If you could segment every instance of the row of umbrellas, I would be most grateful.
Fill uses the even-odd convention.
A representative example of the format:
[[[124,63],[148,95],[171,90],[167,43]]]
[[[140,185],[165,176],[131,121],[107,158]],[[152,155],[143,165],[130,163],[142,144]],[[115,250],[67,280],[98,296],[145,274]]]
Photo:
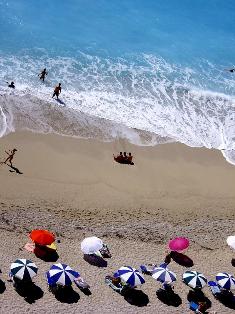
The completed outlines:
[[[55,237],[54,234],[46,230],[33,230],[30,234],[30,238],[36,243],[40,245],[50,245],[55,241]],[[81,243],[81,249],[84,253],[85,254],[92,254],[102,248],[103,244],[102,240],[98,238],[93,236],[94,237],[89,237],[84,239]],[[168,246],[170,250],[179,252],[185,250],[189,247],[189,243],[190,244],[188,239],[184,237],[178,237],[169,241]],[[227,244],[234,249],[235,249],[235,236],[229,236],[227,239]]]
[[[80,274],[72,269],[71,267],[65,264],[57,263],[58,264],[54,264],[46,274],[47,279],[50,284],[59,284],[65,286],[70,285],[76,278],[80,277]],[[10,268],[12,276],[13,276],[21,280],[28,281],[32,280],[37,274],[38,270],[38,268],[35,263],[29,260],[25,259],[18,259],[13,263],[12,263]]]
[[[142,285],[145,281],[143,274],[136,269],[129,266],[124,266],[119,269],[115,274],[115,275],[120,277],[122,281],[123,281],[133,287],[135,286]],[[194,289],[201,289],[206,286],[207,282],[206,278],[203,274],[196,271],[186,271],[183,275],[183,280],[185,284]],[[165,283],[170,284],[176,280],[176,275],[166,267],[156,267],[153,272],[152,277],[161,283]],[[218,273],[216,277],[219,286],[224,289],[231,290],[235,290],[235,278],[231,275],[227,273]]]
[[[50,245],[55,242],[55,235],[52,233],[46,230],[33,230],[29,235],[29,236],[33,242],[39,245],[46,246]],[[103,248],[103,241],[97,237],[93,236],[94,237],[88,237],[84,239],[81,243],[81,249],[84,254],[93,254]]]

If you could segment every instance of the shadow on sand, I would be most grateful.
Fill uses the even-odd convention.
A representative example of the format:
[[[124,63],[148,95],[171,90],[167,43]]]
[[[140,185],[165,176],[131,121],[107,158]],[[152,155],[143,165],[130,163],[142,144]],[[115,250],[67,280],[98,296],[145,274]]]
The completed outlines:
[[[192,259],[191,259],[187,256],[181,253],[175,252],[176,251],[172,251],[170,254],[171,258],[178,264],[185,267],[192,267],[194,264]]]
[[[234,309],[235,311],[235,297],[231,291],[223,291],[222,293],[217,295],[217,300],[226,307],[232,309]]]
[[[57,102],[65,107],[66,105],[66,103],[65,102],[58,98],[59,99],[55,99]]]
[[[201,302],[206,304],[206,310],[210,308],[212,305],[212,304],[208,297],[205,296],[202,290],[190,290],[187,297],[187,299],[190,303],[192,301],[197,304],[201,303]]]
[[[44,294],[41,288],[36,285],[32,282],[25,283],[21,283],[19,282],[15,287],[15,289],[18,294],[25,299],[25,301],[29,303],[30,304],[34,303],[37,300],[43,297],[43,293]]]
[[[83,259],[91,265],[98,267],[107,267],[107,261],[105,260],[101,257],[97,256],[93,254],[84,254],[84,255]]]
[[[6,286],[4,282],[0,279],[0,294],[4,293],[5,289],[6,291]]]
[[[22,174],[23,174],[19,169],[14,166],[9,165],[9,164],[6,165],[10,168],[12,169],[8,170],[13,173]]]
[[[51,249],[46,247],[47,246],[41,246],[37,245],[36,247],[35,245],[34,253],[36,257],[41,259],[42,260],[46,262],[56,262],[58,260],[59,256],[56,250]]]
[[[66,303],[70,304],[77,303],[80,298],[79,294],[75,291],[73,290],[72,286],[64,286],[66,287],[62,287],[55,292],[54,293],[55,297],[58,301],[62,303]]]
[[[149,302],[148,294],[147,296],[143,291],[134,289],[130,289],[126,291],[124,295],[123,295],[125,300],[130,304],[138,307],[142,307],[147,306],[147,305]]]
[[[177,307],[181,305],[182,304],[182,300],[181,297],[172,290],[171,291],[167,291],[163,289],[160,289],[156,291],[156,294],[159,300],[165,304],[169,306]]]

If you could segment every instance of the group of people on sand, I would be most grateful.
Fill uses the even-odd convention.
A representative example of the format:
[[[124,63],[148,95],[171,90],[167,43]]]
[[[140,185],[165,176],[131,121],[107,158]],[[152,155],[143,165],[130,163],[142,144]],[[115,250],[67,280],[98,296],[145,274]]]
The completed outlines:
[[[59,83],[55,88],[52,97],[53,99],[56,96],[58,100],[59,94],[60,94],[62,90],[61,85],[61,83]],[[47,70],[45,67],[38,75],[40,80],[42,80],[44,82],[46,77],[48,74]],[[12,83],[6,82],[7,83],[9,88],[11,88],[15,89],[15,85],[14,81],[10,82]]]
[[[123,152],[120,152],[119,155],[115,156],[114,154],[113,156],[115,161],[119,163],[124,164],[134,165],[133,160],[132,162],[133,158],[133,157],[131,153],[129,152],[128,156],[126,152],[121,153]]]

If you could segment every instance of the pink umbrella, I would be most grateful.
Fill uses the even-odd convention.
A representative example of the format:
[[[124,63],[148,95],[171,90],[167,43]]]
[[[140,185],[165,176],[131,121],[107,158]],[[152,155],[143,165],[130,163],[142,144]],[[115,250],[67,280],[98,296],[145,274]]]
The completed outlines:
[[[182,251],[188,248],[189,244],[189,240],[187,238],[181,237],[177,237],[177,238],[170,240],[168,245],[170,249],[170,250],[180,252],[178,251]]]

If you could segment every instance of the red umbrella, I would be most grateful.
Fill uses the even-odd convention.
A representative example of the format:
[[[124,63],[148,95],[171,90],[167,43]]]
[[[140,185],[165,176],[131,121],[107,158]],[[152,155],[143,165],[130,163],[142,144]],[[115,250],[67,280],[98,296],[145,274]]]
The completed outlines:
[[[52,244],[55,240],[55,235],[46,230],[34,230],[30,233],[30,237],[35,243],[43,246]]]
[[[186,249],[187,247],[188,249],[189,244],[189,240],[187,238],[181,237],[177,237],[179,238],[176,238],[172,240],[170,240],[168,245],[170,249],[170,250],[180,252],[178,251],[182,251]]]

